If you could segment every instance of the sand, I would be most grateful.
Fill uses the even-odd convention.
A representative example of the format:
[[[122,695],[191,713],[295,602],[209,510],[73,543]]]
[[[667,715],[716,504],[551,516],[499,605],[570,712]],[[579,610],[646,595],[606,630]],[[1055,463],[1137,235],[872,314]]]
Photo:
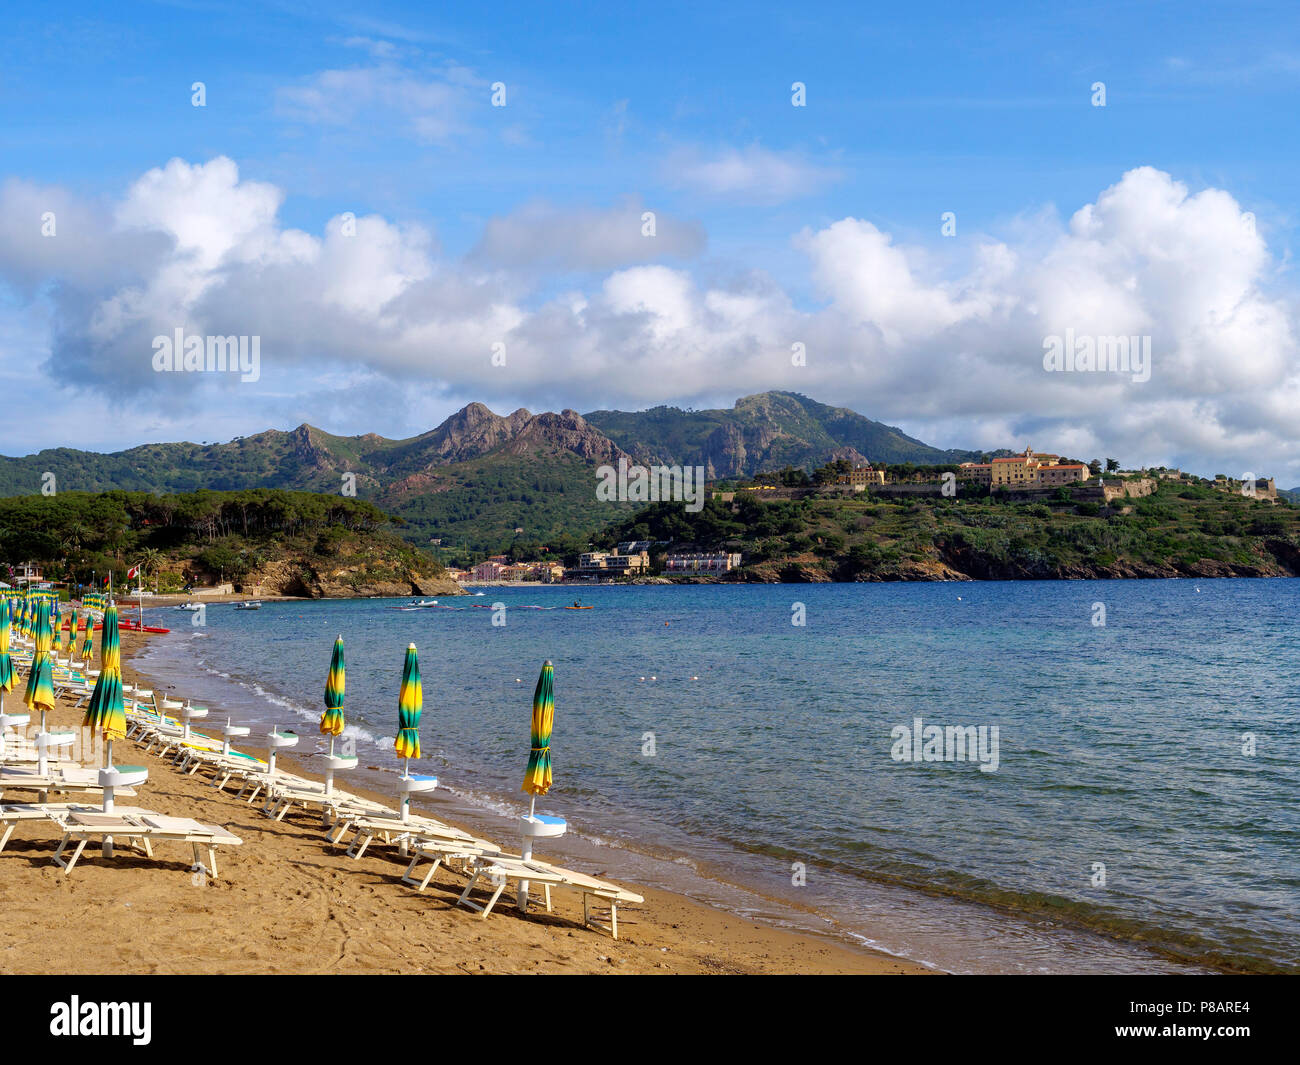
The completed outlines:
[[[69,878],[51,860],[58,830],[42,823],[19,826],[0,858],[0,899],[6,919],[0,927],[0,972],[34,974],[159,973],[815,973],[927,973],[923,966],[824,939],[754,923],[674,894],[620,880],[616,867],[604,873],[647,897],[644,905],[619,910],[620,939],[583,927],[580,895],[556,891],[554,912],[520,915],[504,898],[487,921],[454,904],[465,883],[457,874],[440,868],[423,895],[398,880],[405,867],[395,848],[374,845],[356,862],[326,841],[318,816],[299,809],[276,824],[230,794],[217,792],[202,773],[189,777],[128,741],[117,742],[115,761],[147,765],[151,776],[136,798],[118,802],[227,826],[244,844],[219,850],[220,881],[192,876],[188,846],[162,843],[151,860],[122,847],[107,861],[89,846]],[[50,717],[55,725],[79,726],[82,712],[62,704]],[[125,676],[135,679],[129,656],[145,635],[123,632]],[[9,791],[5,802],[35,801],[34,794]],[[314,777],[308,766],[284,764]]]

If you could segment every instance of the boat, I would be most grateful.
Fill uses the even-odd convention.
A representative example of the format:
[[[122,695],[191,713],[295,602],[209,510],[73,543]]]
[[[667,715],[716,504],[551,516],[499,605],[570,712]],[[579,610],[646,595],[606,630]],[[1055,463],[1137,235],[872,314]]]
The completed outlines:
[[[142,631],[147,633],[160,634],[165,634],[170,633],[171,629],[157,626],[140,626],[138,623],[127,618],[123,618],[119,620],[119,627],[128,631]]]
[[[563,608],[567,610],[593,610],[594,606],[574,605],[570,605]]]
[[[186,603],[176,606],[172,609],[182,611],[196,612],[202,609],[202,606],[187,601]]]
[[[256,601],[246,601],[246,602],[235,603],[235,610],[256,610],[260,609],[261,603]]]

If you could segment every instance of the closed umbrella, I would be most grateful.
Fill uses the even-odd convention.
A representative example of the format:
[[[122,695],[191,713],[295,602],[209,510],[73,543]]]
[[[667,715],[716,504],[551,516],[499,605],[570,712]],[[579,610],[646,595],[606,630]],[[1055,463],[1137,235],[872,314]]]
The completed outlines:
[[[554,675],[552,663],[548,660],[544,664],[534,693],[531,723],[530,753],[522,787],[523,792],[531,794],[530,817],[535,809],[536,796],[547,794],[552,783],[552,765],[550,747],[554,716]]]
[[[82,725],[100,731],[105,741],[105,766],[99,777],[103,792],[103,812],[113,813],[113,794],[116,784],[129,784],[141,781],[147,776],[142,766],[123,766],[120,771],[115,771],[112,752],[114,739],[125,738],[126,724],[121,672],[121,652],[117,608],[111,601],[105,612],[101,641],[101,671],[89,701]],[[105,836],[102,853],[106,857],[112,857],[113,840]]]
[[[10,629],[11,615],[9,598],[0,599],[0,758],[4,752],[4,728],[10,723],[4,719],[4,701],[5,693],[13,689],[17,681],[17,673],[13,664],[10,652]],[[20,720],[15,720],[12,724],[19,724]]]
[[[396,753],[407,761],[403,775],[409,774],[409,762],[411,758],[420,759],[421,753],[418,728],[422,712],[422,685],[416,647],[414,642],[407,647],[399,696],[399,729],[395,742]]]
[[[45,730],[45,714],[55,706],[51,658],[50,654],[53,642],[53,633],[49,600],[42,599],[36,604],[32,626],[34,645],[32,664],[24,697],[24,704],[31,710],[39,709],[42,716],[41,730]]]
[[[345,724],[343,709],[345,688],[345,660],[343,642],[341,635],[335,641],[324,696],[325,711],[320,720],[320,732],[330,736],[330,753],[333,754],[334,738],[343,733]]]
[[[91,666],[93,658],[93,638],[95,627],[95,620],[93,616],[88,614],[86,618],[85,633],[81,649],[81,657],[85,664],[86,669],[89,670]]]

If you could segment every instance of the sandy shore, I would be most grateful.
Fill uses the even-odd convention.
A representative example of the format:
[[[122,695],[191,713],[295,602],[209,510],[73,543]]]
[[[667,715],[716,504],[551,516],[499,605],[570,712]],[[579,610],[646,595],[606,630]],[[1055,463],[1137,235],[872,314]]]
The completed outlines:
[[[107,862],[89,847],[70,878],[50,861],[58,832],[42,824],[20,826],[0,857],[0,898],[7,918],[0,927],[0,972],[9,973],[675,973],[927,973],[918,965],[824,939],[759,925],[671,893],[635,886],[614,869],[595,870],[645,895],[645,905],[619,909],[620,940],[581,926],[581,897],[558,891],[553,914],[533,911],[525,917],[503,902],[487,921],[454,904],[464,884],[458,875],[441,868],[423,895],[398,880],[404,868],[394,849],[373,845],[358,862],[326,842],[317,816],[298,811],[276,824],[229,794],[216,792],[202,775],[186,776],[127,741],[115,746],[115,761],[147,765],[151,777],[130,804],[226,826],[245,842],[219,851],[222,880],[195,883],[186,846],[163,843],[150,860],[122,848]],[[79,726],[82,712],[62,704],[50,718],[56,726]],[[128,663],[143,636],[123,632],[126,679],[139,676]],[[33,794],[7,792],[5,802],[35,801]],[[367,795],[389,803],[391,796]]]

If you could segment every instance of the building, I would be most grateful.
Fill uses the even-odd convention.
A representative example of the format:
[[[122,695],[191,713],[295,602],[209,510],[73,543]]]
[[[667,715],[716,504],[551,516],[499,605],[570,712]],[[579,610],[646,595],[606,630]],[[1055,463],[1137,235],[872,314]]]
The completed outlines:
[[[579,555],[579,566],[564,570],[565,579],[582,579],[597,580],[641,576],[649,572],[650,559],[648,551],[643,550],[635,553],[607,552],[586,552]]]
[[[1046,453],[1036,453],[1027,447],[1024,453],[1008,457],[995,458],[988,464],[962,463],[957,474],[959,479],[987,485],[994,489],[1027,489],[1050,488],[1087,481],[1091,473],[1086,465],[1079,463],[1062,463],[1057,455]]]
[[[883,470],[877,470],[868,464],[863,466],[856,466],[848,472],[837,475],[835,483],[841,485],[848,485],[859,491],[870,485],[883,485],[885,481],[885,474]]]
[[[665,558],[664,574],[719,574],[728,572],[741,566],[742,556],[738,553],[713,552],[713,553],[670,554]]]

